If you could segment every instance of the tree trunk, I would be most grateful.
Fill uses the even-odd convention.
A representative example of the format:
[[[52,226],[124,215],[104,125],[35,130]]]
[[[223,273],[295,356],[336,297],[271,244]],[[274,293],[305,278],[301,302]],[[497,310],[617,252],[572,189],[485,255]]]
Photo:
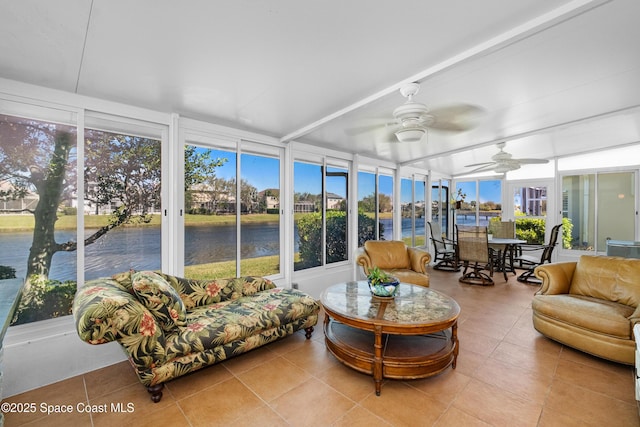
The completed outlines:
[[[58,246],[55,241],[55,224],[57,220],[57,210],[61,201],[70,149],[72,145],[72,134],[65,132],[58,132],[55,137],[55,144],[54,151],[46,171],[38,172],[32,171],[32,178],[39,195],[39,200],[34,212],[35,225],[32,245],[30,249],[27,270],[27,286],[30,278],[34,275],[39,275],[44,278],[48,278],[52,257],[55,252],[59,250]],[[25,288],[24,293],[26,294],[29,288]]]

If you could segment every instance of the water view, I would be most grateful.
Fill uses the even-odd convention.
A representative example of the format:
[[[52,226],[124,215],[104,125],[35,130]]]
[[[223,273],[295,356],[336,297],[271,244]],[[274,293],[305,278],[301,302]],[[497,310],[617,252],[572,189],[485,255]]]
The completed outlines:
[[[85,280],[107,276],[130,269],[161,269],[161,231],[159,227],[126,227],[112,230],[95,243],[85,247]],[[232,225],[185,226],[185,266],[232,260],[236,259],[236,227]],[[279,222],[271,223],[252,223],[242,224],[241,258],[251,258],[274,255],[279,254]],[[0,233],[0,245],[3,249],[0,258],[0,264],[15,268],[17,277],[25,277],[27,259],[33,236],[32,231]],[[76,280],[77,252],[59,252],[54,255],[50,275],[53,280]],[[58,243],[75,239],[75,231],[57,231],[56,236]],[[384,219],[380,221],[384,226],[384,240],[392,239],[392,228],[391,219]],[[402,222],[403,237],[411,237],[411,220],[405,217]],[[424,235],[425,221],[419,217],[416,221],[416,235]],[[294,238],[296,252],[298,237],[296,228]],[[95,230],[86,230],[87,236]],[[223,245],[218,242],[228,242]]]

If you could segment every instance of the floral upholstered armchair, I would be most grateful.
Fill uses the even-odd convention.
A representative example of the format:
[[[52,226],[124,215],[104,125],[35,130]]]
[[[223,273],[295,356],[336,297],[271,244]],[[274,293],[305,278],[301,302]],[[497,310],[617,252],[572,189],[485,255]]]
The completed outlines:
[[[208,280],[192,280],[146,271],[117,274],[111,277],[89,281],[78,292],[74,300],[73,312],[79,338],[91,344],[100,344],[116,340],[123,346],[140,381],[146,386],[154,402],[160,401],[164,382],[264,345],[303,329],[309,339],[318,319],[319,305],[311,296],[297,290],[277,288],[269,279],[254,277]]]

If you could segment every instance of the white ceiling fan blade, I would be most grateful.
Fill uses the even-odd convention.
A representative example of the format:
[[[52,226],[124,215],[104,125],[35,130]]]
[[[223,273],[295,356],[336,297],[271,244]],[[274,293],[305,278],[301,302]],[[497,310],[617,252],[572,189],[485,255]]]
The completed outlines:
[[[545,159],[538,159],[528,158],[526,159],[512,159],[515,161],[521,164],[545,164],[549,162],[549,160]]]
[[[439,108],[430,111],[430,115],[433,116],[433,121],[427,127],[437,130],[456,132],[461,132],[469,130],[477,126],[480,122],[481,117],[484,115],[484,109],[475,105],[467,104],[456,104]]]

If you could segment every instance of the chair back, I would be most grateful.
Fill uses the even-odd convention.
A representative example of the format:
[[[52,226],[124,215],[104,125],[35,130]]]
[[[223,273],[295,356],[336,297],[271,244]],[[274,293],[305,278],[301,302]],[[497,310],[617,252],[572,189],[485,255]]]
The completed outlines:
[[[434,247],[437,252],[441,252],[445,250],[446,246],[444,241],[442,237],[441,225],[438,223],[427,222],[430,232],[430,238]]]
[[[467,226],[460,225],[456,226],[457,232],[458,258],[460,261],[464,261],[484,263],[489,263],[490,258],[489,255],[487,228],[483,226]]]
[[[500,222],[491,222],[491,229],[494,237],[499,238],[507,238],[511,239],[515,238],[515,221],[502,221]]]
[[[547,263],[551,263],[551,256],[556,245],[559,233],[562,228],[562,224],[558,224],[552,228],[550,236],[549,243],[545,247],[542,254],[541,259],[541,264]]]

